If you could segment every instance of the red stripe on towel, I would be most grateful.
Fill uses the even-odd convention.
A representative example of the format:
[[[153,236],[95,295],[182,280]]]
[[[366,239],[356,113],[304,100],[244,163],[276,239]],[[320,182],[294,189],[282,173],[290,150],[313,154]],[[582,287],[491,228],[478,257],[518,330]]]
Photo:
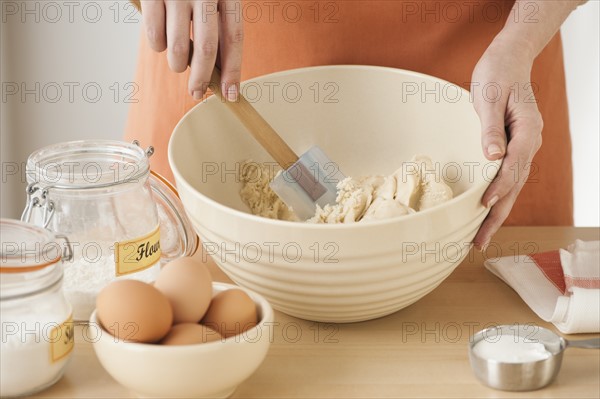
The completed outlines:
[[[600,289],[600,279],[581,277],[573,277],[565,274],[565,280],[566,286],[570,288],[574,286],[582,288],[593,289]]]
[[[530,255],[540,270],[546,277],[562,294],[566,294],[566,286],[564,273],[561,264],[559,250],[534,254]]]

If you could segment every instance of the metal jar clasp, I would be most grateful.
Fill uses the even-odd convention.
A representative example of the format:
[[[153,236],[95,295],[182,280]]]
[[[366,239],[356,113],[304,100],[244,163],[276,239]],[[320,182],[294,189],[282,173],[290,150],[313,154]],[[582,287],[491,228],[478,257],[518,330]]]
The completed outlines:
[[[48,188],[42,188],[36,183],[31,183],[26,187],[27,199],[27,203],[25,208],[21,217],[21,221],[31,223],[32,214],[34,208],[39,208],[43,211],[42,222],[42,227],[47,228],[55,212],[55,205],[53,201],[48,198],[49,190]]]

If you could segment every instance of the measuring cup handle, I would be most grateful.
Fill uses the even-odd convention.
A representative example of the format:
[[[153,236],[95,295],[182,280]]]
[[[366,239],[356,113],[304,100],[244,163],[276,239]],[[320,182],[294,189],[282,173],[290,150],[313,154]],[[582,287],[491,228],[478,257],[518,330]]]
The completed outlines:
[[[600,338],[592,338],[594,339],[583,340],[569,341],[568,344],[571,348],[572,347],[591,349],[600,349]]]

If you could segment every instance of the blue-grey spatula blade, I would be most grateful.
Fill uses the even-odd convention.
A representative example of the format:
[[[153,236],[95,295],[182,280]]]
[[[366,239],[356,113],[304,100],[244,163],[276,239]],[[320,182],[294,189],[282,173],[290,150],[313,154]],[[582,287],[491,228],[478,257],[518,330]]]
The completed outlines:
[[[335,203],[337,192],[337,184],[345,178],[338,165],[327,157],[321,148],[315,146],[303,154],[292,166],[278,174],[269,185],[273,190],[294,212],[301,219],[306,220],[314,215],[317,204],[322,207],[328,204]]]

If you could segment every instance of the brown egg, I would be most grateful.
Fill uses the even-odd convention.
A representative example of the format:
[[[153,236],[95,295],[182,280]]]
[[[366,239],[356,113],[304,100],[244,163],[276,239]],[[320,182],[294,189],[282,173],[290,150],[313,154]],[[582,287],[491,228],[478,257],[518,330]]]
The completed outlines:
[[[252,299],[243,291],[238,289],[231,289],[218,293],[212,300],[210,306],[201,323],[219,332],[223,337],[227,338],[241,333],[255,326],[257,322],[257,313],[256,306]]]
[[[173,326],[167,335],[160,343],[163,345],[184,345],[197,344],[222,340],[222,336],[216,331],[204,325],[193,323],[181,323]]]
[[[207,267],[202,263],[194,259],[187,257],[177,259],[166,264],[160,272],[155,282],[154,286],[162,292],[169,300],[173,309],[174,323],[196,323],[200,321],[208,309],[212,295],[212,280]]]
[[[167,298],[158,290],[152,286],[143,282],[135,280],[119,280],[111,283],[102,290],[97,297],[96,302],[98,320],[104,329],[120,340],[131,342],[140,342],[149,343],[159,341],[169,332],[173,319],[173,314],[171,306]]]

